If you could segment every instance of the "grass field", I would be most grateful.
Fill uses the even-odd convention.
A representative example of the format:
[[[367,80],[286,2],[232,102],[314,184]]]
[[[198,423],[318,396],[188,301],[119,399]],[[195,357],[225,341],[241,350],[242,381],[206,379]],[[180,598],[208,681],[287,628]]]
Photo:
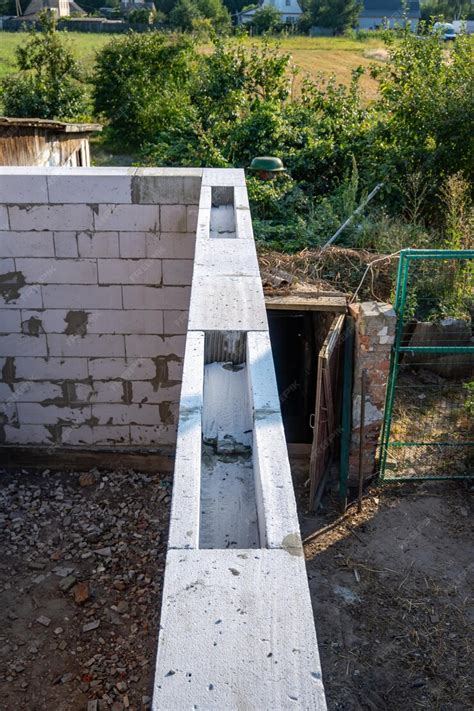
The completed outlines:
[[[367,67],[375,61],[379,61],[383,54],[380,37],[363,41],[342,37],[329,38],[289,37],[277,40],[282,51],[291,53],[294,64],[302,70],[296,80],[296,89],[305,74],[315,79],[321,73],[328,75],[334,74],[341,83],[349,83],[352,70],[360,66]],[[101,49],[105,44],[114,38],[109,35],[70,32],[68,37],[77,57],[88,70],[92,68],[96,51]],[[0,32],[0,78],[15,72],[15,48],[25,39],[25,33],[14,33]],[[366,73],[361,83],[365,97],[369,100],[376,96],[376,84]],[[208,48],[203,47],[203,52]]]

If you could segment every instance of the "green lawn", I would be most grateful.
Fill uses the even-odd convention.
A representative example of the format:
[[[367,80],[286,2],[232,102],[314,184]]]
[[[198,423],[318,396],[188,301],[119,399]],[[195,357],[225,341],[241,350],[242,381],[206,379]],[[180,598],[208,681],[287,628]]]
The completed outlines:
[[[302,70],[301,75],[307,74],[315,78],[321,72],[326,75],[335,74],[338,80],[344,83],[349,82],[352,70],[360,65],[367,68],[373,61],[377,61],[382,42],[378,37],[364,41],[341,37],[328,38],[330,37],[313,38],[299,36],[279,39],[278,44],[282,51],[291,53],[294,63]],[[114,37],[106,34],[83,33],[69,32],[68,37],[77,57],[87,69],[92,69],[95,53]],[[16,33],[0,32],[0,78],[15,71],[15,59],[14,50],[24,39],[27,34],[20,32]],[[376,85],[369,77],[363,77],[362,82],[363,91],[370,100],[375,95]],[[259,41],[249,38],[248,43]],[[209,47],[203,47],[203,51],[208,51]]]

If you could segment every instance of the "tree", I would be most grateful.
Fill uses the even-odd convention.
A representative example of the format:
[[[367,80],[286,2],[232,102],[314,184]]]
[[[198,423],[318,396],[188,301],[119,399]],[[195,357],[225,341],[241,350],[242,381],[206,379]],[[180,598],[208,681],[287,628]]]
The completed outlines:
[[[193,21],[202,18],[203,16],[195,3],[191,0],[177,0],[177,1],[173,8],[169,14],[169,22],[172,27],[184,31],[191,31],[193,27]]]
[[[314,25],[333,29],[334,33],[341,33],[356,25],[362,6],[361,0],[313,0],[311,6],[311,13]]]
[[[281,17],[279,11],[274,6],[266,5],[258,8],[255,12],[252,18],[252,24],[258,34],[261,34],[265,32],[269,32],[273,30],[281,24]]]
[[[40,15],[41,29],[38,33],[35,29],[29,30],[27,41],[16,49],[16,61],[20,72],[3,80],[1,84],[1,95],[6,115],[18,117],[35,117],[49,119],[69,119],[78,118],[88,113],[89,103],[82,82],[82,73],[69,46],[61,33],[57,31],[55,18],[51,13],[45,12]]]
[[[429,23],[434,18],[435,20],[442,19],[449,21],[463,19],[474,19],[474,9],[471,0],[427,0],[422,4],[421,13],[422,19]]]

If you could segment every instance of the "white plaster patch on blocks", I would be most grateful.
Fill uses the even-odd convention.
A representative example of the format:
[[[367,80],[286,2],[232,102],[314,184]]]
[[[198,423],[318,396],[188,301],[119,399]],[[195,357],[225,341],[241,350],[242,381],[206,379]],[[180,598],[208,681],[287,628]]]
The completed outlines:
[[[118,232],[97,232],[88,231],[77,233],[77,241],[79,257],[90,258],[98,257],[105,258],[115,258],[119,257],[119,245]]]
[[[176,205],[164,205],[160,207],[161,229],[162,232],[180,232],[184,233],[188,232],[187,225],[187,213],[186,206],[174,204]]]
[[[269,411],[280,413],[280,399],[276,379],[269,334],[266,330],[261,332],[248,332],[247,337],[247,363],[250,400],[254,412]]]
[[[10,228],[9,217],[7,207],[3,205],[0,205],[0,230],[9,230]]]
[[[204,352],[205,336],[204,332],[194,331],[189,331],[187,336],[184,362],[182,376],[182,380],[180,404],[180,412],[189,411],[202,411],[204,382]]]
[[[47,351],[46,336],[40,336],[37,337],[28,335],[18,334],[0,335],[0,356],[47,356]]]
[[[23,445],[34,444],[45,444],[50,440],[51,434],[45,426],[41,425],[29,425],[23,424],[19,427],[14,427],[9,425],[5,425],[5,444],[19,444]]]
[[[137,446],[155,446],[170,445],[174,446],[176,442],[176,428],[174,425],[166,426],[158,424],[153,426],[139,425],[134,425],[132,424],[130,428],[131,436],[131,444]]]
[[[49,202],[54,203],[64,204],[75,203],[95,204],[100,203],[131,203],[131,187],[132,175],[127,173],[123,174],[114,174],[108,168],[106,173],[98,173],[97,169],[89,170],[83,170],[81,174],[73,173],[49,174],[47,178],[49,191]]]
[[[127,259],[98,259],[98,265],[99,283],[108,284],[150,284],[157,285],[161,284],[162,274],[161,260],[153,259],[125,260]]]
[[[27,283],[55,284],[97,284],[97,266],[95,260],[79,259],[64,259],[57,261],[39,258],[35,259],[19,258],[16,261],[16,268],[24,274]]]
[[[98,206],[94,214],[94,227],[96,231],[114,231],[114,230],[127,232],[138,231],[151,231],[158,232],[160,228],[160,217],[159,206],[149,205],[113,205],[103,204]]]
[[[186,310],[165,310],[163,313],[164,321],[163,330],[164,334],[171,335],[177,335],[186,334],[188,330],[188,320],[189,312]]]
[[[92,308],[122,309],[122,295],[120,286],[63,286],[47,285],[42,287],[43,299],[45,308],[85,309]]]
[[[193,272],[193,260],[175,259],[165,259],[162,261],[163,279],[163,284],[172,286],[177,285],[182,285],[187,286],[191,284]]]
[[[156,234],[147,232],[145,237],[146,243],[146,256],[150,258],[175,259],[193,259],[195,248],[195,234],[191,233],[162,233]]]
[[[147,256],[146,251],[146,239],[149,235],[154,236],[153,233],[129,232],[119,232],[119,245],[120,257],[125,258],[143,258]]]
[[[304,561],[281,550],[168,550],[152,708],[155,711],[192,708],[237,710],[244,708],[248,711],[299,709],[325,711],[326,707],[318,650]],[[186,633],[186,620],[192,620],[192,634]]]
[[[18,357],[15,359],[16,377],[20,379],[42,380],[83,379],[88,377],[87,364],[86,358],[54,358],[32,357]]]
[[[0,202],[7,204],[17,204],[26,203],[30,204],[37,203],[48,203],[48,195],[46,177],[44,174],[29,174],[26,168],[21,175],[14,175],[2,176],[0,183]]]
[[[196,246],[195,261],[195,272],[197,276],[227,275],[232,276],[250,276],[259,277],[260,275],[255,247],[253,242],[249,244],[245,241],[234,239],[220,239],[199,240]]]
[[[117,446],[130,444],[130,429],[129,425],[108,427],[106,426],[99,426],[91,427],[87,425],[69,427],[63,429],[63,442],[71,446],[86,445],[112,445]]]
[[[184,354],[185,340],[185,336],[172,336],[164,337],[149,335],[144,335],[138,338],[135,336],[125,336],[127,357],[131,358],[138,357],[152,357],[168,355],[171,353],[177,356],[181,356]]]
[[[379,344],[382,345],[391,345],[395,342],[395,337],[393,336],[381,336],[379,339]]]
[[[54,250],[53,235],[51,232],[43,232],[39,233],[6,231],[8,232],[0,232],[0,255],[3,257],[51,257],[55,254]]]
[[[153,360],[140,356],[128,359],[122,358],[90,358],[88,362],[89,375],[94,379],[102,379],[119,378],[125,380],[145,380],[154,378],[156,375],[156,366]]]
[[[10,220],[10,225],[12,230],[35,230],[39,231],[46,230],[58,231],[87,230],[93,228],[93,213],[90,207],[86,205],[47,205],[46,204],[33,206],[11,206],[8,208]]]
[[[71,336],[60,334],[48,334],[47,338],[48,340],[49,354],[52,356],[79,356],[88,357],[99,356],[103,357],[112,356],[125,356],[124,339],[123,335],[111,335],[107,334],[101,335]]]
[[[154,405],[124,404],[92,404],[92,416],[98,418],[98,424],[105,424],[110,425],[115,424],[132,425],[157,425],[161,424],[159,407]],[[177,403],[173,408],[177,411]]]
[[[253,433],[253,457],[261,539],[268,548],[283,548],[290,551],[295,555],[304,556],[302,547],[285,437],[280,413],[261,413],[256,415]]]
[[[181,386],[179,385],[175,385],[171,387],[160,387],[156,388],[151,382],[143,381],[134,381],[131,383],[132,391],[132,402],[137,403],[157,404],[163,402],[172,402],[179,403]]]
[[[13,392],[8,385],[0,382],[0,401],[6,401],[10,399],[16,402],[22,402],[41,403],[45,400],[63,397],[62,389],[59,384],[46,382],[32,381],[26,381],[14,384]]]
[[[203,169],[202,185],[203,187],[208,186],[245,186],[245,174],[243,169],[213,168]]]
[[[199,278],[196,274],[193,280],[193,294],[190,305],[189,326],[190,330],[266,330],[268,327],[261,280],[256,277],[230,277],[220,276]]]
[[[190,300],[190,287],[162,287],[158,288],[143,286],[129,286],[125,285],[122,287],[123,293],[123,304],[125,309],[188,309]]]
[[[87,406],[78,408],[62,407],[55,405],[44,405],[36,403],[17,403],[19,421],[23,424],[27,424],[54,425],[60,423],[83,423],[91,417],[91,407]]]
[[[21,322],[20,311],[11,309],[12,310],[4,310],[3,313],[0,309],[0,333],[6,334],[13,333],[21,333]]]
[[[88,312],[87,333],[96,334],[106,333],[113,334],[163,334],[163,312],[158,310],[152,311],[148,310],[144,311],[134,310],[101,310]]]
[[[179,420],[173,481],[173,487],[168,544],[168,549],[197,549],[199,545],[200,503],[202,438],[200,407],[181,412]]]
[[[54,232],[54,240],[55,254],[57,258],[78,258],[78,247],[77,243],[76,232],[56,231],[58,232]],[[33,254],[28,256],[34,256]]]

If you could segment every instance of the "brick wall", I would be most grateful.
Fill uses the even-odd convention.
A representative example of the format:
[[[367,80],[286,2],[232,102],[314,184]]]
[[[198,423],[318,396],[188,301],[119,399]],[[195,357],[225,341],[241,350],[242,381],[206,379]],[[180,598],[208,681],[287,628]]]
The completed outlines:
[[[8,445],[145,447],[174,444],[190,293],[201,171],[193,169],[76,169],[0,168],[0,441]]]
[[[352,434],[349,463],[349,483],[354,486],[358,480],[359,463],[362,372],[366,372],[365,419],[362,465],[364,480],[374,474],[376,455],[379,437],[383,421],[386,387],[389,370],[391,348],[394,341],[396,318],[395,312],[391,305],[374,302],[351,305],[351,313],[355,320],[354,375],[353,389]]]

